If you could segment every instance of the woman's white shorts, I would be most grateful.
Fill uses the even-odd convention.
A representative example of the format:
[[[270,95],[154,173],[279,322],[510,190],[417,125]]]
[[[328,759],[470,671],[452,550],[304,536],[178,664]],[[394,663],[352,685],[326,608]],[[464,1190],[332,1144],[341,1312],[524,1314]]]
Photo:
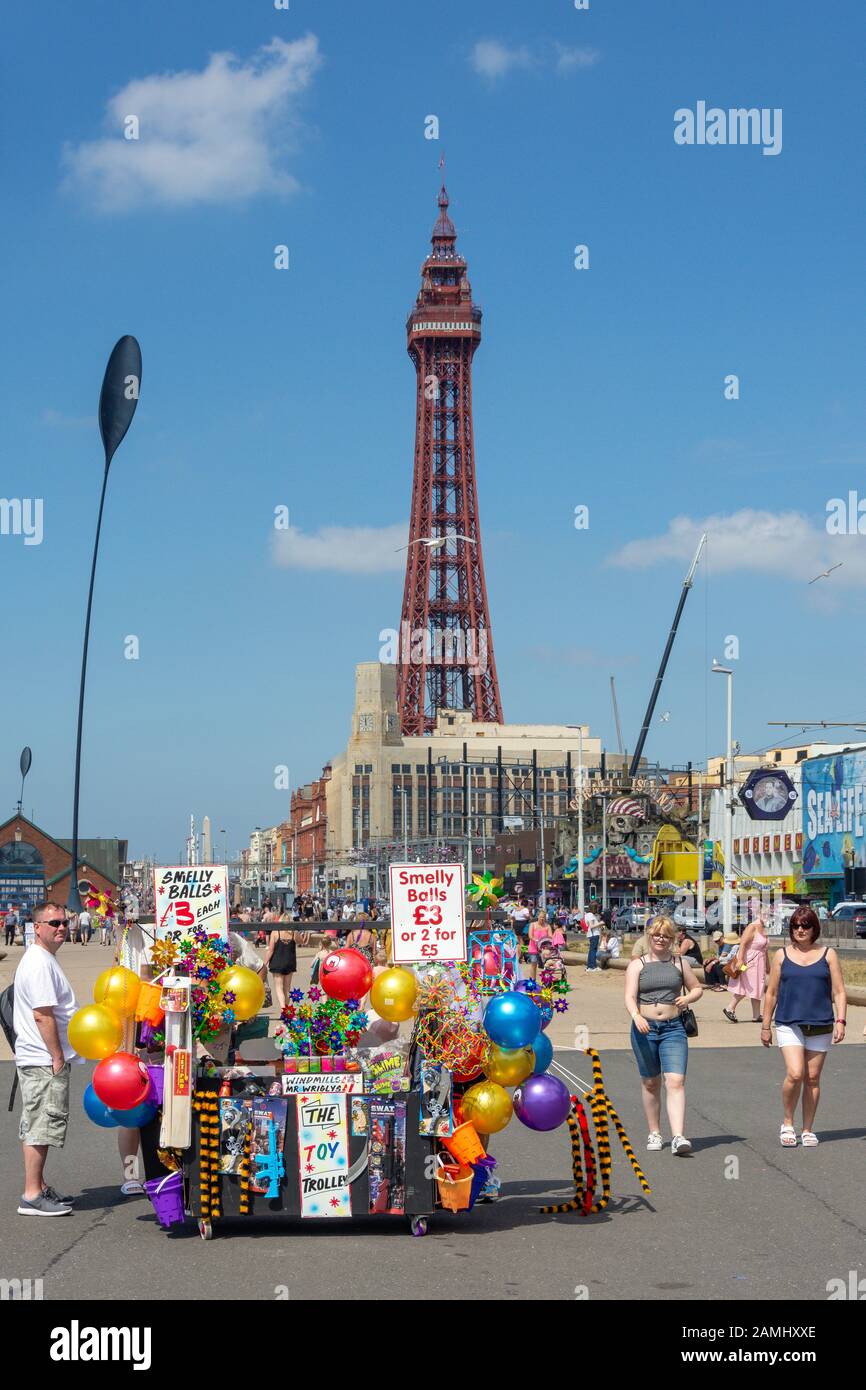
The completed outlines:
[[[776,1025],[776,1038],[778,1047],[793,1046],[802,1047],[811,1052],[827,1052],[832,1045],[833,1031],[832,1027],[827,1033],[806,1036],[799,1025]]]

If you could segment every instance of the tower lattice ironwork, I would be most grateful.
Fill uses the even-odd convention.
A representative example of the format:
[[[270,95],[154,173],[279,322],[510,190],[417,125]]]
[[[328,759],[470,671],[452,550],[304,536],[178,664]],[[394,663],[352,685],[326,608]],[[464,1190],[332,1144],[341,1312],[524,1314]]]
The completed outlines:
[[[439,214],[432,231],[432,249],[422,266],[422,287],[407,322],[408,350],[417,374],[415,447],[409,540],[399,645],[398,702],[403,734],[421,735],[434,729],[438,709],[469,709],[476,720],[503,721],[494,656],[483,563],[475,471],[471,376],[472,360],[481,336],[481,309],[473,304],[465,259],[456,252],[456,231],[448,213],[449,200],[444,183],[438,196]]]

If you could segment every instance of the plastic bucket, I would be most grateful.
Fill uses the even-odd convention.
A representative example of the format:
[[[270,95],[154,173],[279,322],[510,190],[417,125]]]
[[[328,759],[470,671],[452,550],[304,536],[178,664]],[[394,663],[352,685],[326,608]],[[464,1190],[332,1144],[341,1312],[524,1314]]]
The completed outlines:
[[[468,1209],[470,1202],[471,1190],[475,1175],[472,1169],[464,1166],[443,1165],[437,1170],[436,1175],[440,1202],[443,1208],[455,1212]]]
[[[148,1065],[147,1070],[150,1080],[150,1092],[146,1099],[161,1107],[164,1100],[164,1066],[160,1065]]]
[[[443,1137],[441,1141],[458,1163],[467,1166],[486,1156],[486,1152],[479,1138],[474,1125],[470,1122],[464,1122],[456,1128],[450,1137]]]
[[[162,989],[160,985],[142,981],[135,1011],[135,1017],[138,1022],[148,1022],[154,1027],[158,1027],[162,1022],[165,1015],[160,1003]]]
[[[183,1178],[181,1171],[174,1171],[159,1179],[146,1180],[144,1186],[159,1222],[162,1226],[167,1227],[184,1221]]]

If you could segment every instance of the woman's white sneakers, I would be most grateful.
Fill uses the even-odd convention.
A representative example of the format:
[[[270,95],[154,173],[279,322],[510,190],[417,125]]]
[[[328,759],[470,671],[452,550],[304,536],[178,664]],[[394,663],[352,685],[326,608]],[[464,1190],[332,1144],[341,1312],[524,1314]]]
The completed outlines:
[[[673,1137],[671,1145],[671,1151],[674,1156],[687,1155],[692,1152],[692,1147],[691,1142],[684,1136],[678,1135]]]
[[[663,1139],[660,1132],[654,1131],[649,1134],[646,1147],[648,1152],[654,1152],[661,1151],[663,1147]]]

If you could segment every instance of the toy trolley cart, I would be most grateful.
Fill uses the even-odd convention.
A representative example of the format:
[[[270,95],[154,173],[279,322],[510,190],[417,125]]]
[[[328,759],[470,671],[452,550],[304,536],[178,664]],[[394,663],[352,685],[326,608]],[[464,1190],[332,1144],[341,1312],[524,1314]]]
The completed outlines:
[[[272,1067],[252,1066],[247,1074],[226,1076],[227,1068],[196,1078],[193,1102],[192,1144],[183,1153],[182,1176],[169,1176],[157,1155],[159,1120],[142,1130],[142,1152],[149,1193],[161,1182],[174,1189],[174,1201],[195,1217],[202,1238],[209,1241],[225,1218],[298,1218],[334,1221],[371,1216],[406,1217],[412,1235],[423,1236],[436,1202],[436,1141],[419,1133],[420,1101],[418,1087],[390,1096],[362,1093],[343,1094],[315,1089],[330,1079],[313,1076],[292,1078],[298,1094],[273,1095],[281,1081]]]

